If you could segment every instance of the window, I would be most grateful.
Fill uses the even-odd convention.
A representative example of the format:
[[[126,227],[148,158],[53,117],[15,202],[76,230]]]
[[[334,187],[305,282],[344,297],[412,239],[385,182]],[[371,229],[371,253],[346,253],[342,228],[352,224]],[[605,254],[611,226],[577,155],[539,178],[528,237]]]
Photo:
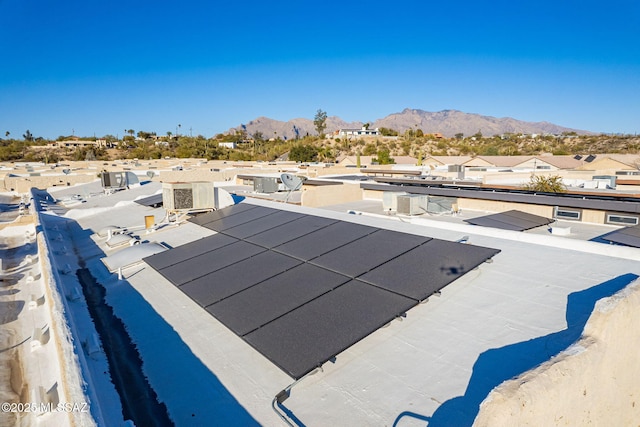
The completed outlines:
[[[638,225],[639,221],[638,217],[634,216],[629,216],[614,214],[607,214],[606,218],[607,218],[606,222],[611,224],[628,225]]]
[[[574,220],[579,221],[581,218],[581,211],[577,210],[573,210],[562,208],[556,208],[556,218],[559,219],[570,220]]]

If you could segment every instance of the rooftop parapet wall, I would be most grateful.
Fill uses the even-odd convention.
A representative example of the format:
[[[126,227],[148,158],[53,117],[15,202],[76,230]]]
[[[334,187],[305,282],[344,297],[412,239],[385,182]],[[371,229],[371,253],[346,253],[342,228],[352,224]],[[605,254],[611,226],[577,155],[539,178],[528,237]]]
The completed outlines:
[[[302,206],[311,207],[319,207],[358,201],[363,199],[363,191],[357,183],[346,183],[342,185],[320,186],[305,186],[301,200]]]
[[[44,189],[55,186],[72,186],[78,184],[91,182],[96,179],[96,174],[76,174],[72,175],[54,175],[32,176],[25,177],[19,176],[4,176],[2,191],[14,191],[20,193],[25,193],[29,192],[31,188],[35,188]]]
[[[637,327],[640,323],[640,285],[637,280],[613,296],[599,301],[589,319],[580,340],[564,352],[546,363],[526,373],[495,388],[482,403],[474,426],[526,425],[636,425],[640,417],[640,393],[637,382],[640,377],[640,362],[637,357],[640,340]]]

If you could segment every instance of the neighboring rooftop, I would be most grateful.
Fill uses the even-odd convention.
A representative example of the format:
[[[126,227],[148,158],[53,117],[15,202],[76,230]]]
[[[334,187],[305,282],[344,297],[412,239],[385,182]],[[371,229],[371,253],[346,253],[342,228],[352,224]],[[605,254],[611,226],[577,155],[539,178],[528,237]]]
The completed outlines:
[[[479,413],[481,402],[501,383],[571,353],[598,301],[617,294],[640,277],[640,254],[636,248],[606,243],[601,239],[623,226],[585,221],[589,214],[586,207],[580,222],[554,217],[552,208],[529,214],[544,218],[532,229],[516,231],[469,225],[468,221],[511,209],[505,201],[475,209],[465,205],[463,196],[455,204],[438,198],[435,212],[430,207],[416,216],[385,209],[388,184],[332,179],[332,185],[312,185],[301,192],[298,205],[283,202],[283,193],[256,194],[248,184],[223,180],[215,184],[244,197],[240,204],[177,223],[167,223],[165,210],[156,203],[133,203],[160,195],[157,181],[105,195],[97,182],[32,193],[53,271],[60,271],[50,284],[72,300],[65,311],[84,330],[93,327],[87,313],[79,271],[88,271],[141,357],[141,371],[174,424],[185,425],[216,419],[220,424],[282,425],[283,419],[303,425],[470,425]],[[83,377],[99,408],[102,391],[113,397],[96,367],[106,359],[99,347],[98,364],[76,347]],[[640,408],[631,407],[633,391],[602,397],[618,421],[639,416]],[[304,205],[313,192],[337,194],[345,188],[361,195],[359,200],[334,197],[320,209]],[[457,254],[490,251],[473,262]],[[317,294],[297,294],[299,286],[315,287]],[[386,315],[379,318],[364,310],[368,304]],[[295,349],[304,339],[311,340],[305,351]],[[125,236],[126,244],[114,244],[114,236]],[[629,372],[640,372],[640,366],[628,365]],[[529,206],[518,199],[519,210]],[[148,245],[133,251],[129,245]],[[393,253],[407,241],[414,243]],[[251,280],[257,285],[241,290]],[[242,171],[248,177],[264,175]],[[406,200],[421,202],[415,194]],[[144,225],[152,217],[154,227]],[[406,287],[421,292],[409,294]],[[335,284],[325,277],[339,278]]]

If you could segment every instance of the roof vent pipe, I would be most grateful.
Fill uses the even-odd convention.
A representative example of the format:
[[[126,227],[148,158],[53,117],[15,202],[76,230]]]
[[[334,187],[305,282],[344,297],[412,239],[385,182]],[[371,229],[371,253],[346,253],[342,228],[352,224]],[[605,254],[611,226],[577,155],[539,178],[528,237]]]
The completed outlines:
[[[318,366],[317,368],[295,381],[288,386],[277,394],[272,401],[272,408],[281,419],[290,427],[296,427],[290,421],[285,414],[281,413],[277,408],[277,406],[281,406],[283,402],[287,400],[290,396],[291,390],[295,385],[307,377],[323,371],[322,367]],[[297,425],[301,425],[293,419],[294,417],[291,420]],[[291,414],[289,417],[291,418]]]

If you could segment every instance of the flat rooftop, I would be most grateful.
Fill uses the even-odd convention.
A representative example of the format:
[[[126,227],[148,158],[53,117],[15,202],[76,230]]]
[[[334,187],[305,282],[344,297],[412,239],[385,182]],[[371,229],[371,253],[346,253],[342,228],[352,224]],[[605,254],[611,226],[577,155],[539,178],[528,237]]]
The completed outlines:
[[[457,215],[406,217],[383,214],[380,202],[369,200],[314,209],[246,197],[243,203],[454,242],[463,239],[469,244],[500,250],[491,263],[485,263],[446,286],[437,297],[433,296],[340,353],[317,372],[295,384],[281,410],[305,425],[425,425],[469,425],[477,415],[479,404],[493,388],[508,379],[525,372],[565,350],[578,338],[595,302],[616,292],[640,276],[640,254],[637,249],[589,241],[617,227],[570,223],[572,233],[566,237],[552,235],[546,226],[522,232],[499,230],[466,224],[463,220],[488,213],[464,211]],[[122,279],[108,271],[100,259],[123,249],[110,247],[96,234],[107,225],[126,227],[142,242],[158,242],[171,249],[217,233],[190,222],[177,226],[165,226],[149,234],[142,228],[145,216],[153,215],[158,223],[164,218],[165,210],[128,202],[154,193],[159,189],[152,184],[106,196],[88,197],[84,203],[57,211],[57,215],[42,215],[45,227],[67,222],[68,241],[49,241],[53,257],[59,245],[72,245],[94,276],[106,289],[106,301],[121,319],[143,358],[143,370],[160,401],[166,404],[171,419],[179,425],[215,420],[222,424],[282,425],[282,420],[270,407],[275,396],[293,383],[293,379],[144,262],[122,270]],[[51,193],[58,199],[91,191],[80,186]],[[568,306],[568,300],[580,298],[580,306]]]

